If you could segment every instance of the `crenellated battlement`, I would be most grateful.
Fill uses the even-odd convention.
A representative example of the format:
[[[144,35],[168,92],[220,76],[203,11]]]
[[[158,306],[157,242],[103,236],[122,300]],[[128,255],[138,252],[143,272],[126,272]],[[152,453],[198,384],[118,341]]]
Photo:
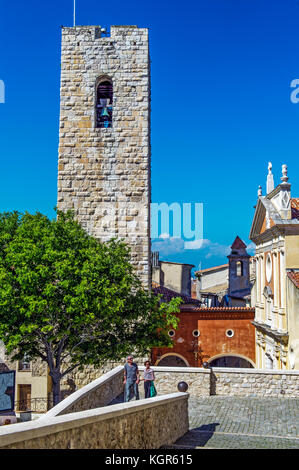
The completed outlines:
[[[143,37],[141,36],[148,37],[148,28],[140,28],[136,25],[111,25],[109,33],[103,32],[103,28],[99,25],[81,25],[73,27],[66,27],[62,26],[62,36],[67,37],[72,36],[74,40],[79,36],[83,36],[80,39],[89,41],[91,40],[115,38],[120,37],[126,37],[126,39],[132,38],[132,41],[136,36]]]

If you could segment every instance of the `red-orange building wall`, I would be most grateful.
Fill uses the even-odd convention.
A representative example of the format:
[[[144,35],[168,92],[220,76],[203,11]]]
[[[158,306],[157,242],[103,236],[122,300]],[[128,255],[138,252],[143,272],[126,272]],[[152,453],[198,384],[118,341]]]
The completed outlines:
[[[211,361],[215,356],[236,355],[248,359],[255,365],[255,329],[251,322],[254,320],[254,309],[237,307],[233,308],[195,308],[182,307],[181,312],[177,314],[180,320],[178,328],[175,332],[173,339],[173,348],[152,348],[152,363],[155,364],[166,354],[177,354],[185,360],[191,367],[202,366],[202,363]],[[199,330],[200,334],[197,338],[191,333],[195,330]],[[226,333],[229,329],[234,333],[232,337],[228,337]]]

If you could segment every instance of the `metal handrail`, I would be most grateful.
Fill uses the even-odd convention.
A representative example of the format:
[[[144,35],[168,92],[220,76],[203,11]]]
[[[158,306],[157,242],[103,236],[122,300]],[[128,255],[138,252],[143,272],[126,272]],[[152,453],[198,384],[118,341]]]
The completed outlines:
[[[36,397],[38,398],[33,398],[29,399],[19,400],[15,402],[15,411],[21,412],[24,411],[41,412],[39,413],[46,412],[53,407],[53,403],[52,399],[41,397]]]

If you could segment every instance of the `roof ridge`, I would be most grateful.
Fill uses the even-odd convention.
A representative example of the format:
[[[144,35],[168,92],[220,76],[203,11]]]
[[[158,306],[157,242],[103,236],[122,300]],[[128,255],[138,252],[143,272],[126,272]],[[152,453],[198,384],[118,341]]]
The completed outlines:
[[[219,268],[223,267],[227,267],[230,265],[227,263],[225,264],[219,265],[208,268],[202,269],[195,272],[195,274],[198,273],[208,271]]]
[[[247,246],[239,236],[237,235],[231,247],[231,249],[240,249],[245,248],[246,250]]]

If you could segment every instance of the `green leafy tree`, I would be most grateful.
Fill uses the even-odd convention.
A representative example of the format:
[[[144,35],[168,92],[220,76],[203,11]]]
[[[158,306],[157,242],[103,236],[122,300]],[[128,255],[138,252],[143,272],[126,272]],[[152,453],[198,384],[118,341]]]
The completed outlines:
[[[158,298],[143,288],[130,263],[130,254],[125,242],[113,240],[105,244],[88,235],[74,219],[70,212],[64,213],[57,211],[57,220],[50,220],[46,215],[13,212],[0,214],[0,339],[4,342],[8,354],[16,361],[28,355],[32,360],[39,358],[47,362],[52,380],[54,405],[59,402],[61,378],[76,368],[91,364],[99,366],[109,360],[118,361],[131,352],[142,355],[148,353],[150,347],[172,345],[167,332],[170,325],[176,327],[179,319],[173,313],[179,311],[180,298],[162,304]]]

